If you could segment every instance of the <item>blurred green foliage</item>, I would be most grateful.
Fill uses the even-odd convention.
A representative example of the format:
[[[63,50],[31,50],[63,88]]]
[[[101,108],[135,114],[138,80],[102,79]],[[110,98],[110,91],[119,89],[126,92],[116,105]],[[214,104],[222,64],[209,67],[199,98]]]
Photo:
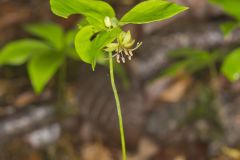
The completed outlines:
[[[225,36],[227,36],[232,33],[231,32],[240,27],[240,9],[239,11],[240,1],[238,0],[209,0],[214,4],[215,4],[221,8],[226,13],[234,18],[234,20],[229,22],[223,23],[221,26],[221,28]]]
[[[240,1],[238,0],[210,0],[212,3],[217,5],[223,9],[226,13],[234,17],[239,21],[240,21],[240,9],[239,11]]]
[[[169,57],[173,60],[176,61],[166,69],[164,70],[163,75],[173,76],[180,72],[186,72],[192,74],[196,72],[200,71],[207,68],[211,70],[209,71],[214,71],[215,69],[215,63],[221,58],[221,54],[220,54],[217,52],[210,53],[210,52],[198,49],[186,48],[182,48],[184,49],[179,49],[169,53]]]
[[[216,52],[210,53],[206,51],[195,49],[180,49],[170,53],[170,57],[177,61],[165,70],[163,75],[174,75],[180,72],[185,72],[192,73],[196,72],[205,68],[209,68],[212,74],[216,74],[215,64],[218,60],[222,62],[221,71],[230,81],[235,81],[240,79],[240,48],[238,48],[233,51],[229,53],[225,58],[223,54],[219,53],[221,52]],[[209,0],[214,4],[218,5],[220,7],[228,14],[234,18],[234,20],[223,23],[220,27],[223,33],[226,38],[230,36],[233,31],[240,28],[240,10],[239,8],[240,4],[240,0]]]
[[[229,54],[225,59],[221,69],[223,74],[230,80],[233,81],[239,80],[240,78],[240,48],[239,48],[235,50],[230,53]]]
[[[76,35],[76,30],[71,30],[67,32],[64,32],[63,28],[57,24],[53,23],[46,23],[44,24],[33,24],[25,26],[25,30],[31,34],[37,37],[36,39],[23,39],[11,42],[1,49],[0,54],[0,65],[21,65],[27,62],[27,68],[30,79],[35,92],[38,94],[41,93],[44,88],[48,82],[58,70],[65,61],[67,57],[77,59],[77,55],[74,49],[74,44],[73,46],[74,39],[75,33]]]
[[[238,0],[209,0],[213,3],[219,6],[228,14],[234,18],[234,19],[235,20],[224,23],[221,25],[221,29],[226,37],[230,35],[233,31],[240,28],[240,1]],[[240,78],[240,63],[239,65],[240,59],[240,49],[237,49],[228,54],[228,55],[225,59],[222,66],[222,72],[229,80],[234,81],[239,80]]]

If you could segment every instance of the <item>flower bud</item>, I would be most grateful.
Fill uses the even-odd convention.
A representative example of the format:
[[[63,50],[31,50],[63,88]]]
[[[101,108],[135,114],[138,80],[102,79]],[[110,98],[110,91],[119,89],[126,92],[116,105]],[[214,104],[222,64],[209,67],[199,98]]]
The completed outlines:
[[[122,44],[124,45],[128,44],[131,40],[132,39],[130,31],[126,32],[128,33],[125,33]]]
[[[105,26],[108,28],[110,28],[112,25],[110,17],[106,16],[104,20]]]

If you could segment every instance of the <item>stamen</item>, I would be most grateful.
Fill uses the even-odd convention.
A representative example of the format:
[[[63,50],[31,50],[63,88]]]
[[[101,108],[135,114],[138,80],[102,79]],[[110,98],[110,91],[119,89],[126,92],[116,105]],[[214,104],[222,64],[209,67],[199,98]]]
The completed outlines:
[[[117,63],[120,63],[120,55],[118,53],[116,59],[117,59]]]
[[[126,63],[126,57],[128,61],[129,59],[129,61],[132,60],[133,55],[133,51],[137,50],[142,44],[142,42],[138,42],[136,45],[136,47],[132,49],[128,48],[124,47],[126,46],[121,46],[119,43],[119,45],[115,50],[115,54],[112,55],[112,58],[116,57],[117,64],[118,63],[122,63],[120,62]]]
[[[119,53],[115,53],[112,57],[113,58],[117,56],[118,54]]]
[[[123,51],[120,51],[121,56],[123,57]]]
[[[139,48],[142,44],[142,42],[138,42],[136,47],[130,50],[133,51],[134,51]]]
[[[128,52],[124,47],[124,51],[125,55],[129,56]]]
[[[130,57],[131,56],[133,56],[133,54],[132,50],[129,50]]]
[[[121,58],[123,63],[125,63],[126,62],[124,57],[122,56]]]

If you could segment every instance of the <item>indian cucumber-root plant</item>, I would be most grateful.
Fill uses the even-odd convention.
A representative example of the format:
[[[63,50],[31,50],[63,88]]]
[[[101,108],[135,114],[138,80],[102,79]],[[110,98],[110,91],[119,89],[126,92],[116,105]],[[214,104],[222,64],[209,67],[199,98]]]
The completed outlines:
[[[117,18],[114,9],[107,3],[103,1],[99,0],[50,0],[51,8],[53,13],[64,18],[67,18],[71,15],[76,14],[80,14],[84,16],[87,20],[88,24],[80,29],[75,38],[75,46],[76,50],[79,55],[81,60],[91,65],[94,71],[96,64],[99,58],[108,56],[110,73],[111,83],[116,102],[120,130],[122,149],[122,156],[123,160],[126,160],[126,152],[124,132],[122,118],[120,103],[114,79],[113,57],[119,63],[124,63],[128,60],[132,59],[134,51],[143,43],[139,42],[135,44],[135,40],[132,38],[130,30],[126,32],[122,30],[122,26],[129,24],[143,24],[152,22],[157,21],[161,21],[169,18],[187,9],[186,7],[182,6],[163,0],[150,0],[139,3],[128,12],[120,19]]]
[[[65,33],[62,27],[54,23],[43,23],[41,24],[36,24],[26,25],[25,30],[31,34],[39,38],[36,39],[29,38],[17,40],[9,43],[1,49],[0,54],[0,66],[6,65],[10,65],[17,66],[27,63],[27,68],[30,79],[34,90],[36,94],[40,94],[48,82],[59,69],[59,82],[61,86],[59,86],[59,100],[63,102],[64,100],[64,96],[62,90],[64,86],[65,77],[66,57],[70,57],[76,59],[77,55],[74,49],[74,37],[76,33],[76,30],[71,30]]]

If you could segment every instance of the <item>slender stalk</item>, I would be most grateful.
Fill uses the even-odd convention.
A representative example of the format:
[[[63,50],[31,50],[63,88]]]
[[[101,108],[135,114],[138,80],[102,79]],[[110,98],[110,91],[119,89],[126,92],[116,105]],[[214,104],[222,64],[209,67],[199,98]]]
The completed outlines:
[[[122,160],[126,160],[126,151],[125,138],[123,124],[121,109],[120,101],[119,98],[115,83],[114,76],[113,62],[112,58],[112,54],[113,53],[109,52],[109,63],[110,75],[111,83],[115,99],[117,108],[118,117],[120,132],[121,141],[122,151]]]

